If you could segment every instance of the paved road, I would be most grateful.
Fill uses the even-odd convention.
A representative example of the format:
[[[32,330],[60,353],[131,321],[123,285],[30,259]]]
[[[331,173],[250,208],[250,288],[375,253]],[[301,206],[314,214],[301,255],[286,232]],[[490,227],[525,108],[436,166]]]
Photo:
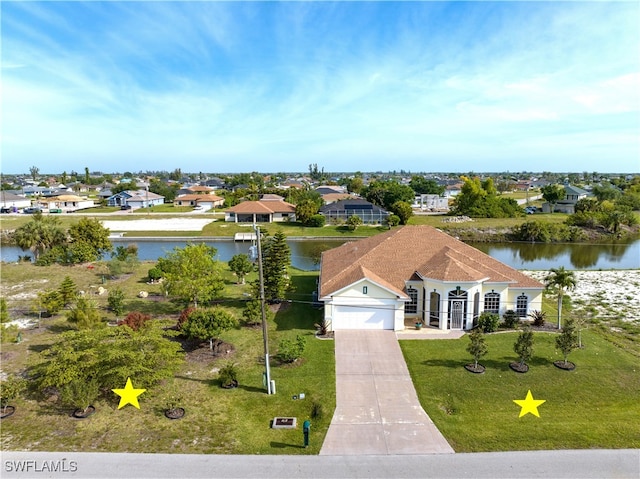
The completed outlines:
[[[322,479],[345,478],[458,478],[499,479],[503,478],[586,479],[638,479],[640,475],[640,450],[573,450],[569,451],[541,451],[498,453],[379,456],[246,456],[139,454],[2,452],[2,478],[80,478],[84,479],[103,478],[115,479],[126,478],[262,478],[266,479],[313,478]],[[28,472],[16,472],[16,467],[29,468]],[[46,471],[56,466],[60,469],[57,473]]]
[[[423,454],[442,453],[453,453],[454,451],[421,406],[394,331],[370,330],[343,330],[335,332],[336,389],[336,409],[319,455]]]

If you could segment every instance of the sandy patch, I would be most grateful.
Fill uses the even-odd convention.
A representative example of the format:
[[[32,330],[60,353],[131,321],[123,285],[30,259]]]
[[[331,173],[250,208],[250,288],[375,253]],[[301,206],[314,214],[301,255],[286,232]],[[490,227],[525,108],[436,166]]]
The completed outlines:
[[[104,227],[107,228],[112,232],[141,231],[200,231],[208,224],[215,220],[210,219],[188,218],[172,218],[170,219],[147,219],[122,221],[112,220],[105,220],[101,221]]]
[[[572,299],[574,307],[574,312],[580,314],[581,312],[589,316],[589,309],[593,308],[591,315],[604,319],[614,319],[618,318],[624,321],[640,321],[640,270],[614,270],[610,271],[574,271],[576,282],[576,289],[567,293]],[[524,271],[522,272],[542,282],[549,271]]]

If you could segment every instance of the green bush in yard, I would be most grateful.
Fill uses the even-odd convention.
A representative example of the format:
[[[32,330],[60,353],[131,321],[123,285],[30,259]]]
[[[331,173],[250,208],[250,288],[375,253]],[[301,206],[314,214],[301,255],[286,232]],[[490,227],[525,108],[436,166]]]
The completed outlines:
[[[488,333],[497,331],[499,326],[500,318],[498,314],[488,312],[484,312],[479,315],[478,321],[478,326],[483,332]]]
[[[300,335],[297,335],[295,341],[290,339],[282,339],[279,344],[277,357],[284,363],[292,363],[303,356],[306,345],[306,341],[304,337]]]
[[[514,310],[507,310],[503,315],[504,324],[506,328],[513,329],[514,329],[518,326],[519,322],[519,318]]]

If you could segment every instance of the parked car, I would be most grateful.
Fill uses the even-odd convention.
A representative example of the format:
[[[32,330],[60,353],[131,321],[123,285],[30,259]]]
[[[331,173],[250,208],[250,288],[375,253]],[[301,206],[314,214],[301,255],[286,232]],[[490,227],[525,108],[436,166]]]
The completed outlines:
[[[132,209],[131,205],[126,204],[121,206],[121,210],[128,210]]]
[[[528,214],[533,214],[537,212],[537,208],[533,206],[529,206],[525,208],[525,212]]]
[[[33,214],[38,213],[43,211],[39,208],[35,207],[28,207],[23,209],[23,213],[28,214]]]
[[[62,209],[58,208],[52,208],[54,209],[49,209],[49,213],[56,214],[62,213]]]
[[[0,209],[0,214],[7,214],[11,212],[10,208],[8,207],[3,207],[1,208]]]
[[[202,205],[198,205],[194,207],[194,211],[199,211],[204,210],[204,207]]]

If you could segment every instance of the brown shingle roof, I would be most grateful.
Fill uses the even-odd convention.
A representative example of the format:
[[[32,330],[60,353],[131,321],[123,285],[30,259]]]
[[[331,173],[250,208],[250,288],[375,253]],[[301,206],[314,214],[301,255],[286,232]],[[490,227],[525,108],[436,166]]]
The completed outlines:
[[[184,201],[207,202],[214,202],[219,201],[224,199],[216,195],[210,194],[184,194],[176,197],[174,201]]]
[[[295,206],[284,201],[279,201],[269,200],[265,202],[259,201],[245,201],[227,210],[227,211],[235,213],[246,214],[255,213],[259,214],[268,213],[291,213],[295,212]]]
[[[543,288],[542,284],[482,252],[430,226],[405,226],[379,235],[345,244],[322,253],[320,280],[320,297],[326,297],[365,277],[379,283],[381,279],[398,294],[404,296],[405,281],[415,277],[416,273],[422,277],[449,282],[484,281],[491,283],[509,283],[509,287],[524,288]]]

